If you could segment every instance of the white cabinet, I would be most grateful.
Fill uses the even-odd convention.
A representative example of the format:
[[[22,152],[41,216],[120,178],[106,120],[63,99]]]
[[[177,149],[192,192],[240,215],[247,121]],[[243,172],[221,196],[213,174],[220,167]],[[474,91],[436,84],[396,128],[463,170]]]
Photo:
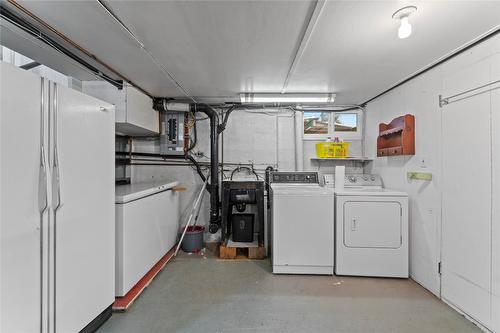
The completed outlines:
[[[126,85],[120,90],[106,82],[98,81],[87,81],[82,83],[83,92],[90,95],[116,105],[116,111],[115,118],[117,134],[132,136],[143,136],[159,134],[159,116],[158,111],[154,110],[152,106],[152,101],[153,100],[130,85]]]
[[[172,189],[178,182],[163,182],[161,183],[140,183],[128,185],[120,185],[116,189],[116,296],[123,296],[175,245],[179,228],[179,194]]]

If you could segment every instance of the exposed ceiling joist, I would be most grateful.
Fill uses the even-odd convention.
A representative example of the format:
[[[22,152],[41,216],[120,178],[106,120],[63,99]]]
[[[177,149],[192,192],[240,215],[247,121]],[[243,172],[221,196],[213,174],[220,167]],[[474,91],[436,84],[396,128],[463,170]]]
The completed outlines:
[[[317,0],[308,22],[295,53],[291,64],[281,90],[282,94],[286,93],[289,83],[298,64],[303,55],[312,34],[321,14],[326,3],[326,0]]]

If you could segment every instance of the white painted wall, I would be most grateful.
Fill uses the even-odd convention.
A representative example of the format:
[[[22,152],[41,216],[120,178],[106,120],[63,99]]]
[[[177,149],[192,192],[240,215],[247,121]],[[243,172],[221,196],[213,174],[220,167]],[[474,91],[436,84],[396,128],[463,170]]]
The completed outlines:
[[[442,152],[449,153],[450,144],[443,146],[443,127],[448,128],[451,124],[443,123],[443,113],[446,108],[440,109],[438,103],[438,95],[447,96],[482,84],[500,79],[500,34],[491,38],[378,98],[367,105],[366,134],[365,141],[367,155],[376,159],[369,164],[366,171],[381,174],[386,187],[407,191],[410,196],[410,268],[412,278],[435,294],[440,296],[440,278],[436,268],[441,256],[441,238],[449,239],[450,235],[441,235],[442,216],[448,216],[449,211],[442,212],[442,196],[445,192],[450,200],[453,195],[451,191],[444,191],[443,185],[455,182],[462,185],[465,176],[461,173],[471,169],[472,177],[481,176],[473,173],[479,170],[472,166],[480,164],[491,170],[491,194],[483,198],[471,198],[469,204],[447,209],[475,211],[475,200],[492,200],[491,211],[486,214],[487,221],[470,221],[472,228],[476,231],[472,223],[480,223],[484,227],[478,236],[468,241],[468,234],[463,231],[463,253],[449,253],[460,265],[474,267],[478,262],[467,262],[467,258],[484,257],[489,258],[480,269],[486,276],[481,277],[485,283],[486,292],[490,294],[491,308],[487,301],[485,314],[490,320],[476,319],[487,324],[493,331],[500,331],[500,204],[500,184],[498,180],[500,160],[500,89],[481,95],[481,103],[455,104],[467,107],[467,111],[460,115],[458,122],[470,122],[470,126],[463,126],[466,130],[446,135],[446,139],[464,137],[471,141],[478,135],[474,130],[474,115],[484,115],[479,121],[489,123],[491,145],[483,144],[475,149],[491,150],[491,159],[479,160],[470,159],[471,154],[464,151],[456,160],[453,167],[443,169]],[[376,140],[379,122],[388,122],[395,117],[408,113],[414,114],[416,119],[416,155],[409,157],[388,157],[376,158]],[[424,171],[433,173],[433,181],[407,181],[406,171]],[[484,244],[478,244],[483,237],[490,239]],[[474,316],[474,312],[462,307],[463,311]],[[446,270],[446,262],[442,263]]]
[[[438,264],[440,255],[441,177],[440,171],[441,163],[440,141],[441,117],[437,103],[437,95],[441,88],[440,77],[440,70],[437,69],[424,74],[368,104],[366,115],[366,139],[365,147],[368,157],[376,159],[366,167],[368,172],[381,174],[385,187],[408,192],[410,200],[410,271],[412,278],[435,294],[439,296],[439,285]],[[394,118],[408,113],[414,114],[416,122],[416,155],[412,157],[376,157],[376,140],[378,133],[378,123],[383,122],[388,123]],[[409,171],[418,171],[433,172],[433,182],[408,181],[405,174]]]

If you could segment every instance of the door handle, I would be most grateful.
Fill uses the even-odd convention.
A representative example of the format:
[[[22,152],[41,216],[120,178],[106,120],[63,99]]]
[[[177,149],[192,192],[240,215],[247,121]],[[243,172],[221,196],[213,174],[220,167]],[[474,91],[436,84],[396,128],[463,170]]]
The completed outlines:
[[[44,162],[45,156],[44,148],[42,145],[40,153],[39,179],[38,190],[38,206],[40,214],[43,214],[47,208],[48,204],[47,199],[48,194],[47,191],[47,174],[45,160]]]
[[[351,222],[351,231],[356,231],[357,227],[357,219],[353,218]]]
[[[48,204],[47,179],[46,158],[44,142],[45,138],[45,126],[44,122],[45,116],[44,104],[45,84],[45,79],[41,77],[41,87],[40,92],[41,96],[40,101],[41,101],[40,108],[40,158],[38,184],[38,207],[40,214],[43,214],[47,208]]]
[[[53,181],[53,185],[52,190],[53,195],[54,211],[57,211],[58,209],[61,205],[61,200],[60,179],[60,174],[58,158],[57,147],[55,147],[54,152],[54,161],[52,173]]]
[[[58,148],[58,93],[57,84],[53,82],[53,89],[54,93],[53,100],[53,122],[54,144],[53,164],[52,173],[52,195],[54,206],[54,213],[62,206],[61,185],[61,179]]]

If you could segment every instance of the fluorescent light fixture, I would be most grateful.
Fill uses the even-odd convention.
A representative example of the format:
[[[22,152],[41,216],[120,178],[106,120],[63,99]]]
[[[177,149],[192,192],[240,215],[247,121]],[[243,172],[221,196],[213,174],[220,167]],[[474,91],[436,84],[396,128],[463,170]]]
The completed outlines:
[[[312,103],[316,104],[325,103],[333,103],[335,98],[335,94],[329,93],[288,93],[284,94],[278,93],[240,93],[240,99],[241,103],[246,104],[265,104],[267,103],[272,104],[276,103],[287,104],[303,104]]]
[[[413,6],[407,6],[402,8],[395,12],[392,16],[393,19],[399,19],[400,21],[400,26],[398,30],[398,36],[400,39],[404,39],[410,36],[412,32],[412,27],[410,23],[409,22],[409,16],[417,10],[417,7]]]

